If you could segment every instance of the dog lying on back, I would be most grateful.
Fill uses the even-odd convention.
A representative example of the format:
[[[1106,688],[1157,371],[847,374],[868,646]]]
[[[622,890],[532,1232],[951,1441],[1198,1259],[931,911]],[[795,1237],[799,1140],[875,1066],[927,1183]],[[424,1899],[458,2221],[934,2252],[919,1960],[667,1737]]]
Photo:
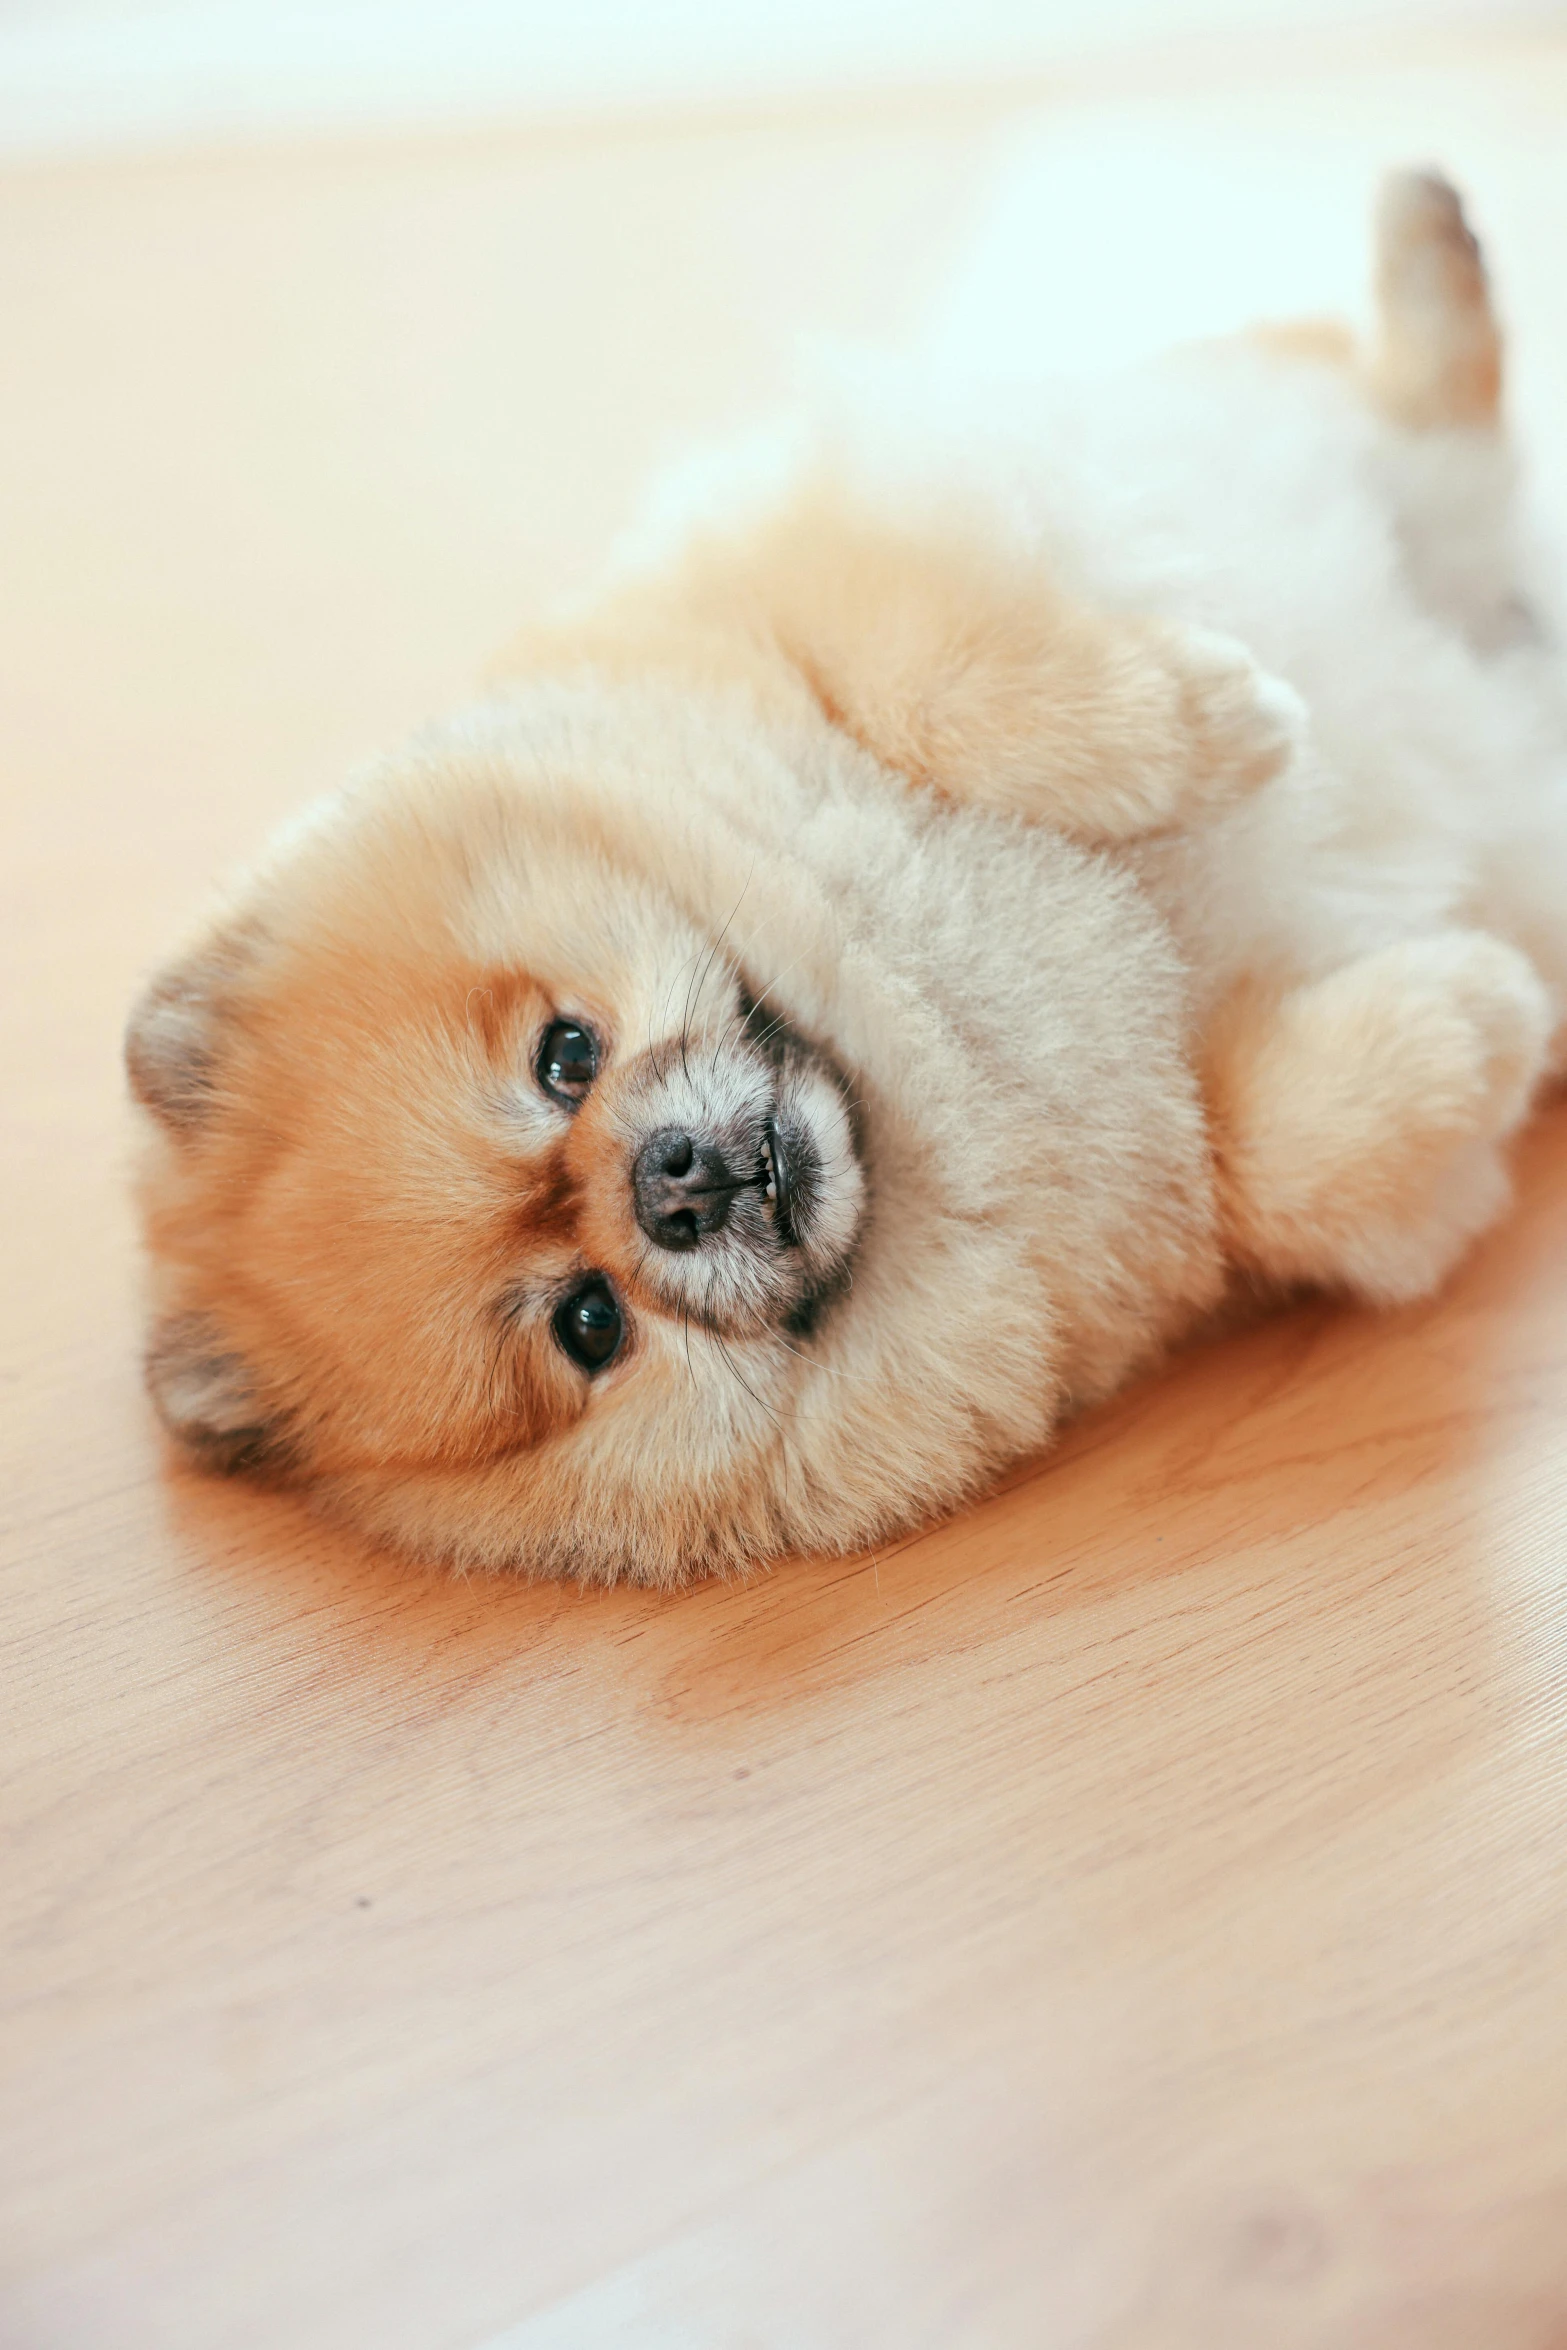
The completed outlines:
[[[205,937],[146,990],[128,1031],[129,1076],[153,1129],[142,1189],[155,1292],[147,1377],[166,1426],[200,1463],[280,1474],[390,1544],[465,1564],[668,1583],[798,1549],[853,1549],[954,1506],[1246,1284],[1405,1300],[1428,1292],[1507,1200],[1501,1151],[1551,1062],[1567,979],[1567,736],[1560,670],[1517,586],[1496,331],[1477,247],[1445,182],[1405,175],[1383,190],[1374,342],[1309,327],[1191,352],[1093,389],[864,386],[831,418],[718,468],[582,613],[525,639],[501,688],[293,826]]]

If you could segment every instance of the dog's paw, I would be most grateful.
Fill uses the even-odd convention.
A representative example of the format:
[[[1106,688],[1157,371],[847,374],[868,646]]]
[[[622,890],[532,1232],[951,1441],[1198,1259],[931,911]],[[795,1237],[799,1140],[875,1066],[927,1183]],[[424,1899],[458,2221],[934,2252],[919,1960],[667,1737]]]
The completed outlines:
[[[1376,1072],[1386,1086],[1387,1118],[1341,1196],[1365,1192],[1364,1219],[1345,1235],[1343,1270],[1351,1285],[1374,1303],[1397,1303],[1427,1295],[1444,1279],[1476,1237],[1505,1210],[1511,1191],[1500,1148],[1524,1118],[1544,1071],[1552,1021],[1546,989],[1526,957],[1486,934],[1455,932],[1386,950],[1385,968],[1392,985],[1366,1040]]]
[[[1549,996],[1533,965],[1516,949],[1486,932],[1451,931],[1386,950],[1386,967],[1397,975],[1397,1018],[1392,1047],[1426,1114],[1423,1122],[1439,1133],[1450,1120],[1464,1135],[1499,1141],[1512,1132],[1524,1117],[1544,1069],[1552,1024]]]
[[[1187,627],[1178,633],[1176,648],[1183,754],[1182,771],[1172,778],[1171,826],[1200,820],[1255,792],[1283,772],[1301,751],[1307,736],[1307,710],[1299,694],[1283,680],[1261,669],[1242,642],[1216,632]]]
[[[1505,1205],[1509,1187],[1498,1149],[1524,1116],[1545,1067],[1552,1017],[1547,990],[1524,955],[1485,933],[1454,931],[1388,945],[1268,1006],[1245,1009],[1217,1036],[1211,1086],[1238,1255],[1270,1279],[1342,1285],[1379,1304],[1427,1295]]]

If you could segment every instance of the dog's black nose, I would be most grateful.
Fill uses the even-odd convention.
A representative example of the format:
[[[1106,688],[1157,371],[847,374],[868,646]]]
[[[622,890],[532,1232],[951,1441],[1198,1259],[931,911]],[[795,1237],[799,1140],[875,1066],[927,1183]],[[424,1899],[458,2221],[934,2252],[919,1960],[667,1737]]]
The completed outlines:
[[[658,1246],[672,1250],[690,1250],[724,1225],[737,1184],[722,1154],[715,1145],[673,1127],[651,1135],[638,1152],[633,1171],[635,1214],[643,1232]]]

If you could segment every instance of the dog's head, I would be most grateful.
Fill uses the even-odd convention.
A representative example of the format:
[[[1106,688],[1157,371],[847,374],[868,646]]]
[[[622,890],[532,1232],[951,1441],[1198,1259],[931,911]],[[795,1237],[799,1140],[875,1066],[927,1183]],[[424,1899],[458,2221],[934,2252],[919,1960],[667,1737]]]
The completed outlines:
[[[746,966],[747,908],[727,926],[703,914],[645,833],[545,778],[531,788],[443,755],[338,804],[295,837],[231,919],[145,992],[126,1041],[131,1085],[159,1130],[143,1187],[159,1292],[148,1378],[165,1423],[188,1452],[212,1466],[262,1466],[321,1486],[447,1475],[522,1453],[551,1460],[548,1554],[590,1564],[606,1542],[588,1515],[605,1513],[633,1559],[673,1510],[660,1538],[700,1543],[684,1522],[736,1482],[776,1429],[780,1398],[850,1269],[865,1194],[849,1075],[785,1017],[766,970]]]
[[[973,579],[904,545],[827,597],[851,545],[811,525],[806,575],[772,548],[749,587],[721,572],[676,611],[660,597],[533,649],[543,674],[442,731],[295,830],[225,924],[146,993],[128,1037],[131,1083],[159,1129],[143,1189],[157,1298],[149,1383],[175,1437],[208,1464],[267,1466],[405,1548],[558,1572],[668,1580],[807,1544],[847,1548],[951,1504],[1047,1433],[1064,1403],[1106,1389],[1212,1295],[1218,1278],[1209,1166],[1178,956],[1148,901],[1112,863],[1046,825],[1011,828],[1002,714],[1018,730],[1023,780],[1040,741],[1122,837],[1128,776],[1204,779],[1215,762],[1203,693],[1178,691],[1137,633],[1018,710],[1018,669],[1055,675],[1058,599],[1033,637],[973,621]],[[997,771],[1000,815],[935,812],[947,757]],[[896,685],[871,692],[859,639],[865,614]],[[798,588],[799,631],[758,579]],[[837,609],[839,662],[820,633]]]

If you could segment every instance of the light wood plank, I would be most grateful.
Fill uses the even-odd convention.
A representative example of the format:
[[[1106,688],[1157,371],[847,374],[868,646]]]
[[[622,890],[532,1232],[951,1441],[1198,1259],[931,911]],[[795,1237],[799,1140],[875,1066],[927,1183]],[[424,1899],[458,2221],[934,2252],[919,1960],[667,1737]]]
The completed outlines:
[[[283,1500],[167,1473],[139,1396],[117,1031],[129,991],[216,874],[346,762],[455,696],[539,585],[582,576],[656,455],[765,401],[798,331],[900,333],[954,258],[1015,105],[987,103],[530,142],[501,137],[10,173],[0,208],[4,990],[4,1785],[0,2339],[36,2350],[459,2350],[647,2343],[1152,2350],[1548,2350],[1567,2335],[1567,1461],[1567,1111],[1548,1114],[1522,1152],[1520,1209],[1436,1308],[1381,1319],[1312,1306],[1171,1366],[967,1518],[888,1554],[665,1599],[444,1581],[367,1557]],[[1259,134],[1459,122],[1494,165],[1536,405],[1567,387],[1557,285],[1567,174],[1542,133],[1567,86],[1567,49],[1545,43],[1253,94]],[[1217,100],[1167,99],[1174,125]]]

